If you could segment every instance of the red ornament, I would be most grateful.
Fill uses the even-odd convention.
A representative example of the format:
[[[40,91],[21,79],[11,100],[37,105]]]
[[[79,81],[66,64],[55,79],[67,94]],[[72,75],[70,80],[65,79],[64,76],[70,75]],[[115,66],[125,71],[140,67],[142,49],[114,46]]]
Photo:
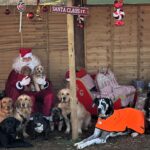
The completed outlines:
[[[12,12],[7,8],[5,11],[5,14],[8,15]]]
[[[49,7],[47,6],[43,6],[42,9],[43,12],[48,12],[49,11]]]
[[[34,13],[33,12],[29,12],[28,14],[27,12],[27,18],[29,19],[33,19],[34,17]]]

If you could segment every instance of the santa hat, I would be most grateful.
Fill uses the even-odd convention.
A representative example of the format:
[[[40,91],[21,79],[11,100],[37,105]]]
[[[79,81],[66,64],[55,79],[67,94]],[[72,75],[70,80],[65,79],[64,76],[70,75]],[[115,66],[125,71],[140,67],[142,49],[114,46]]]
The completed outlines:
[[[20,48],[20,57],[23,58],[32,57],[32,51],[31,53],[32,49],[30,48]]]

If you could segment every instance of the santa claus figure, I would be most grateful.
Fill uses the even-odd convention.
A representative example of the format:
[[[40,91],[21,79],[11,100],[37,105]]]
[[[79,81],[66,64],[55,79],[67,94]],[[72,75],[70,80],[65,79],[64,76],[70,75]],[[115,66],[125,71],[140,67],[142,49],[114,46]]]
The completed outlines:
[[[53,104],[54,99],[54,95],[52,90],[52,86],[50,82],[46,79],[45,78],[41,78],[36,81],[37,83],[44,86],[44,89],[38,92],[32,91],[26,91],[24,90],[25,86],[28,86],[31,82],[31,77],[29,76],[23,76],[21,73],[22,66],[23,67],[28,66],[33,72],[34,67],[41,64],[40,60],[35,56],[32,53],[30,48],[22,48],[21,47],[19,56],[15,59],[12,66],[12,70],[9,75],[6,84],[5,88],[6,96],[10,97],[14,100],[16,100],[18,96],[22,94],[26,94],[30,96],[32,98],[33,106],[32,112],[36,112],[38,111],[42,112],[45,116],[49,115],[51,108]],[[40,104],[41,107],[38,107],[39,105],[36,104]],[[38,109],[40,108],[40,110]]]

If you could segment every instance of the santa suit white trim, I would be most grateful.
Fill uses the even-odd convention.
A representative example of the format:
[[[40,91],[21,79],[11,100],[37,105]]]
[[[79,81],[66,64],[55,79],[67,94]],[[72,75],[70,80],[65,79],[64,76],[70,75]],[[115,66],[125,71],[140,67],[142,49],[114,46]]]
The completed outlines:
[[[28,53],[22,57],[20,53],[20,58],[25,58],[32,57],[32,53]]]
[[[16,88],[20,90],[24,89],[23,88],[23,85],[22,87],[19,80],[16,84]]]
[[[27,65],[28,66],[32,69],[33,72],[34,67],[41,64],[40,60],[34,55],[33,54],[31,58],[33,59],[27,64],[25,61],[24,63],[20,57],[19,55],[15,60],[14,58],[14,62],[12,66],[12,67],[16,72],[20,73],[22,67]]]

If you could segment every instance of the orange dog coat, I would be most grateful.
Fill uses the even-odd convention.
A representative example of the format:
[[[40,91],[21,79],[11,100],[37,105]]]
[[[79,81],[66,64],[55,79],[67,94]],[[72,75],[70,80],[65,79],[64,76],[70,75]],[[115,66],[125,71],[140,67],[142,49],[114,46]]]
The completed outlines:
[[[125,109],[114,110],[114,113],[109,117],[105,119],[98,118],[98,120],[96,124],[96,128],[98,128],[107,131],[115,131],[113,132],[125,131],[127,127],[128,128],[131,129],[141,134],[143,134],[145,130],[145,125],[144,113],[142,111],[131,108],[123,108]]]

